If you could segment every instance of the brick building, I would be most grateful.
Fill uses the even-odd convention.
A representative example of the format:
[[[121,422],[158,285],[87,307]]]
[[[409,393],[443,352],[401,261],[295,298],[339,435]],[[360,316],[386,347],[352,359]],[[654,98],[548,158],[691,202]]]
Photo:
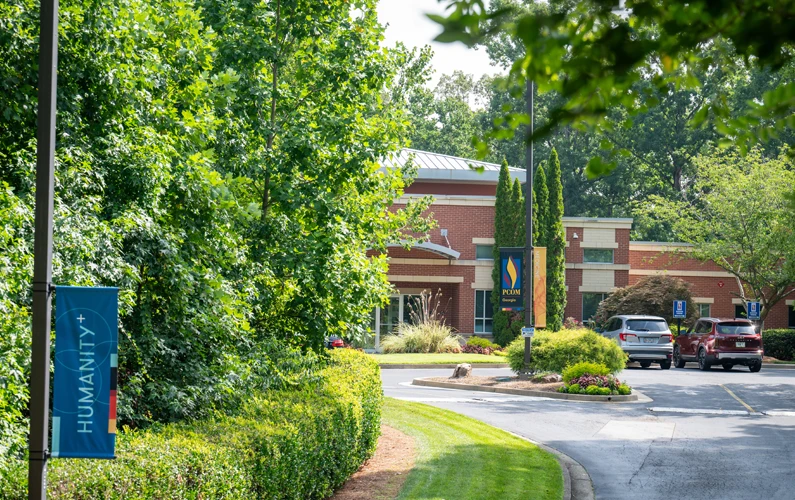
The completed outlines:
[[[499,165],[407,149],[385,163],[385,168],[396,168],[406,163],[411,155],[419,168],[417,179],[394,204],[395,208],[403,207],[412,197],[435,196],[431,211],[439,226],[430,233],[429,241],[407,250],[399,247],[389,249],[390,262],[388,277],[397,290],[387,306],[375,309],[372,325],[377,346],[380,337],[394,330],[398,323],[409,319],[409,297],[425,290],[442,291],[446,320],[462,335],[487,335],[491,333],[492,308],[490,299],[492,287],[494,212]],[[680,243],[630,242],[631,218],[610,218],[563,217],[566,236],[566,269],[567,303],[565,315],[579,321],[588,320],[595,312],[599,302],[616,288],[633,284],[646,275],[664,273],[681,278],[692,284],[693,294],[702,316],[740,317],[741,302],[731,293],[737,291],[737,281],[712,263],[702,263],[688,256],[690,246]],[[766,322],[766,328],[795,327],[795,313],[792,309],[793,300],[775,305]],[[510,168],[511,177],[525,183],[525,170]],[[470,164],[483,170],[472,170]]]

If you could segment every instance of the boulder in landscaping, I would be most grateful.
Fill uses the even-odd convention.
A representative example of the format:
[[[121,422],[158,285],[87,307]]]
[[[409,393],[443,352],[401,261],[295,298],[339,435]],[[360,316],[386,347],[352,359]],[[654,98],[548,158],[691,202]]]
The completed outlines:
[[[560,374],[556,374],[552,373],[554,374],[548,374],[542,377],[541,381],[544,383],[550,383],[561,382],[562,378]]]
[[[468,363],[461,363],[463,364],[458,364],[454,370],[453,374],[451,378],[464,378],[470,376],[472,369],[472,365]]]

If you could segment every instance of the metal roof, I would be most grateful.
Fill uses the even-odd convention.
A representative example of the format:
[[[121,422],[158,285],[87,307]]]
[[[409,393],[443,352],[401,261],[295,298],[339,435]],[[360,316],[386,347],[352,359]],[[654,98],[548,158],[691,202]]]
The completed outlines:
[[[399,168],[405,166],[413,155],[413,161],[419,167],[418,179],[429,180],[449,180],[483,182],[497,182],[500,169],[500,165],[496,164],[447,155],[406,148],[390,157],[383,160],[382,165],[387,168]],[[520,182],[525,182],[525,170],[520,168],[508,167],[512,178],[519,178]]]

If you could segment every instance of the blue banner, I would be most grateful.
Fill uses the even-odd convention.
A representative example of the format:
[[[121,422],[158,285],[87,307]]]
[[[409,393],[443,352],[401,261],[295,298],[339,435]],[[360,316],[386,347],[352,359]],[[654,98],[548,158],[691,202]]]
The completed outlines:
[[[524,249],[520,248],[500,248],[500,281],[501,285],[500,306],[501,310],[521,311],[524,309],[523,282],[524,266],[523,268],[524,253]]]
[[[116,404],[118,313],[118,288],[56,286],[55,360],[52,440],[51,452],[53,457],[72,458],[113,458],[115,454],[116,420]]]

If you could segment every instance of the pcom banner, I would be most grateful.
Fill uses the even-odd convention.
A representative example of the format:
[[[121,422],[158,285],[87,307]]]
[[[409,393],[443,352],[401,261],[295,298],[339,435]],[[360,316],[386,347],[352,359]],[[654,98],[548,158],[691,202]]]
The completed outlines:
[[[524,307],[523,284],[524,269],[523,265],[524,255],[524,248],[500,248],[500,284],[501,282],[500,306],[501,310],[523,311]]]
[[[56,286],[56,336],[52,438],[51,452],[53,457],[72,458],[113,458],[115,454],[118,311],[118,288]]]

